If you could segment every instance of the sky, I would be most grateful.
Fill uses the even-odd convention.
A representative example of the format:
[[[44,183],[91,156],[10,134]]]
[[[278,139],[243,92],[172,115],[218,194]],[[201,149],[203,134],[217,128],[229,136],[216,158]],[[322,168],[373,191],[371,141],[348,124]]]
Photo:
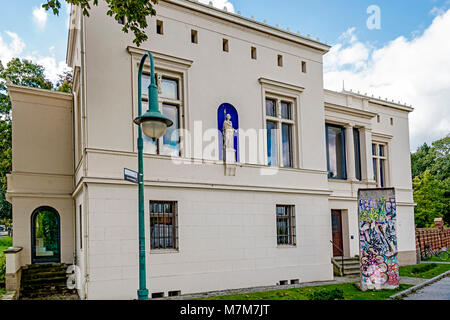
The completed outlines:
[[[429,143],[450,134],[450,0],[276,0],[212,0],[215,6],[233,12],[262,21],[306,35],[333,46],[324,59],[324,88],[340,91],[345,81],[345,88],[411,105],[416,109],[410,116],[411,151],[425,142]],[[4,65],[13,57],[27,58],[45,67],[47,77],[54,82],[67,67],[65,63],[69,13],[68,6],[63,1],[63,7],[59,16],[55,16],[41,8],[43,0],[0,0],[0,60]],[[198,0],[207,4],[211,0]]]

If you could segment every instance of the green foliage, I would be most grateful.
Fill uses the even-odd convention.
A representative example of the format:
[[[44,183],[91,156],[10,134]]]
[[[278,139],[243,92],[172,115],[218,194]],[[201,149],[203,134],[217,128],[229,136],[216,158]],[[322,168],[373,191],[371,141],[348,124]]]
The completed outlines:
[[[4,287],[5,283],[6,267],[6,257],[4,255],[0,255],[0,287]]]
[[[149,38],[144,32],[148,25],[147,20],[147,16],[152,16],[156,14],[156,12],[152,4],[157,4],[159,0],[103,0],[107,3],[108,7],[107,15],[112,17],[117,21],[125,17],[125,22],[122,31],[127,33],[131,30],[136,38],[133,41],[138,47]],[[91,9],[91,5],[98,6],[98,0],[47,0],[42,6],[47,10],[52,10],[54,15],[59,15],[61,7],[61,1],[65,1],[69,4],[78,5],[81,9],[84,16],[89,16],[89,12]]]
[[[31,61],[24,59],[15,58],[10,61],[5,68],[0,60],[0,218],[4,217],[11,218],[12,214],[11,204],[7,202],[5,196],[7,188],[6,174],[10,173],[12,168],[12,134],[11,111],[11,103],[6,84],[9,80],[12,84],[23,86],[50,90],[54,89],[53,83],[46,78],[44,72],[44,67],[36,64]],[[71,74],[66,73],[59,78],[65,80],[58,85],[58,91],[70,92],[71,82],[72,81]]]
[[[310,300],[328,300],[326,301],[333,300],[343,300],[344,298],[344,291],[338,288],[336,288],[331,290],[327,289],[321,289],[313,292],[308,295]]]
[[[0,247],[4,247],[8,248],[12,246],[12,238],[10,237],[0,237]],[[0,256],[2,252],[2,251],[0,248]]]
[[[433,227],[435,218],[443,217],[446,224],[450,224],[450,135],[440,140],[433,142],[430,147],[426,143],[415,152],[411,156],[414,195],[414,199],[417,204],[415,211],[415,219],[418,227]]]

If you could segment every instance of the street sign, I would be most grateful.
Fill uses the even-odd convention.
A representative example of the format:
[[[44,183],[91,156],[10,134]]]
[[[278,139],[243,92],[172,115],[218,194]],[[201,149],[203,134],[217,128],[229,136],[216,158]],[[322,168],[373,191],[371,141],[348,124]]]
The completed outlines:
[[[125,168],[124,171],[124,178],[125,180],[135,184],[139,184],[139,173],[135,171],[128,169]]]

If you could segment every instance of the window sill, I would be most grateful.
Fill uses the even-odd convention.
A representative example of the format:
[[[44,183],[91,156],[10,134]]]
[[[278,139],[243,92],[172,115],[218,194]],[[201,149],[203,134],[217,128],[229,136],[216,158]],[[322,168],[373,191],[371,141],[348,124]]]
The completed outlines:
[[[277,245],[277,248],[280,249],[292,249],[297,248],[297,245]]]
[[[176,254],[180,253],[179,249],[151,249],[150,252],[151,255],[170,254]]]

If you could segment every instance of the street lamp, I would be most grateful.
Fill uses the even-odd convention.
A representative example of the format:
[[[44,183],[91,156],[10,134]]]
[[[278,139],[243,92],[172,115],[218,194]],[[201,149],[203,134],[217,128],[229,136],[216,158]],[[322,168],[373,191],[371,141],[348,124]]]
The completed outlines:
[[[139,206],[139,281],[138,300],[148,300],[148,290],[146,287],[146,273],[145,250],[145,230],[144,207],[144,186],[143,163],[143,133],[148,137],[154,139],[160,139],[165,133],[167,128],[173,125],[172,121],[161,114],[159,110],[158,97],[158,90],[155,79],[154,64],[153,56],[150,52],[146,52],[142,58],[140,63],[138,77],[138,117],[133,121],[138,127],[138,137],[137,141],[138,149],[138,162],[139,184],[138,190]],[[142,74],[145,61],[147,57],[150,59],[151,67],[151,75],[150,73],[151,82],[148,88],[148,109],[146,113],[142,115]]]

